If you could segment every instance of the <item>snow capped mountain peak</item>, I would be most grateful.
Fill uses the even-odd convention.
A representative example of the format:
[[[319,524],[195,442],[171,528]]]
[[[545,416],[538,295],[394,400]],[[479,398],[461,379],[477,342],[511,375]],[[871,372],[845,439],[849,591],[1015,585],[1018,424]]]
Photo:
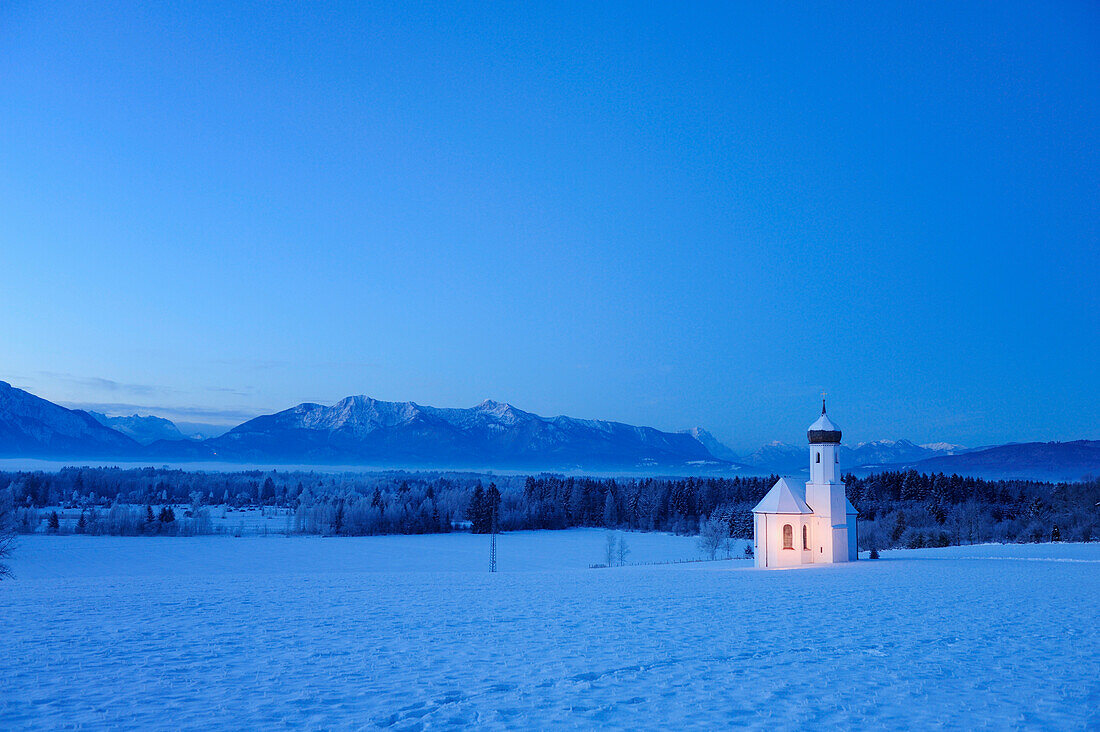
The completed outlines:
[[[520,411],[508,403],[500,402],[490,399],[486,399],[474,408],[476,411],[497,416],[519,413]]]
[[[420,414],[420,407],[413,402],[385,402],[363,395],[345,397],[331,407],[318,407],[309,411],[308,415],[303,415],[302,426],[311,429],[329,430],[348,429],[358,433],[369,432],[381,427],[389,427],[410,422]]]
[[[696,426],[688,430],[684,430],[682,434],[687,434],[693,437],[706,447],[713,456],[723,460],[736,461],[738,457],[733,450],[713,436],[710,432],[700,426]]]
[[[854,449],[869,447],[876,448],[912,448],[917,447],[914,443],[909,440],[903,439],[895,440],[882,439],[858,443]]]
[[[952,453],[961,450],[968,449],[964,446],[945,442],[937,442],[919,445],[925,449],[940,452],[945,452]]]

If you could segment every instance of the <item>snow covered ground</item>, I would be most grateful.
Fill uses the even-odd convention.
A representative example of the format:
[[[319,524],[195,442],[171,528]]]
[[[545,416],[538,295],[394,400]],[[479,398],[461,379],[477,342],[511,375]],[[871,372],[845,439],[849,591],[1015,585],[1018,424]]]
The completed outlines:
[[[79,727],[144,729],[273,728],[603,727],[625,729],[677,726],[781,728],[861,727],[1099,729],[1100,703],[1100,545],[989,546],[886,552],[880,561],[779,571],[754,570],[743,560],[591,570],[588,565],[602,560],[603,531],[509,533],[499,538],[500,573],[486,573],[487,537],[463,534],[356,538],[212,537],[183,538],[22,537],[13,566],[17,579],[0,583],[0,729]],[[627,533],[633,562],[697,558],[693,538]]]

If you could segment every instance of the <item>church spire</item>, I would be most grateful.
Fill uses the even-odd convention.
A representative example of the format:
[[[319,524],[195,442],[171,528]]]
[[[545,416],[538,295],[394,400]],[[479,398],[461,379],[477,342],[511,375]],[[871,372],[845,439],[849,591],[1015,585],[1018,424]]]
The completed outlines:
[[[826,409],[825,396],[823,393],[822,398],[822,409],[821,416],[810,426],[808,435],[810,444],[833,443],[840,443],[841,439],[841,432],[839,428],[834,425],[826,415]]]

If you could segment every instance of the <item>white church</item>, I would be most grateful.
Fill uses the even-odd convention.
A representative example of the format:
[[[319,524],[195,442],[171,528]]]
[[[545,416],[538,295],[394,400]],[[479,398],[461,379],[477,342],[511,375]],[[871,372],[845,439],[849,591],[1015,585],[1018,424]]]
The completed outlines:
[[[855,561],[857,557],[856,532],[857,512],[845,495],[844,483],[840,481],[839,454],[841,431],[827,416],[823,399],[821,416],[809,427],[810,479],[802,486],[787,478],[781,478],[753,510],[755,565],[760,568],[773,568]]]

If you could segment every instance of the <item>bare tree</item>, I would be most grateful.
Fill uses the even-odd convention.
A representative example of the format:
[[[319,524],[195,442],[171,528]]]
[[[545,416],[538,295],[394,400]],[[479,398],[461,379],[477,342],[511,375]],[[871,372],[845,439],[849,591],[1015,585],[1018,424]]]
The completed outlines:
[[[716,557],[717,552],[725,539],[729,537],[728,523],[716,517],[700,521],[698,545],[701,552],[712,560]]]
[[[617,557],[619,566],[624,566],[626,559],[630,552],[630,550],[624,537],[620,535],[618,540]]]
[[[606,567],[612,567],[617,553],[617,538],[613,532],[607,532],[605,539],[605,547]]]
[[[10,558],[14,544],[14,534],[6,531],[0,536],[0,560],[5,560]],[[9,578],[13,576],[9,566],[4,561],[0,561],[0,579]]]
[[[0,494],[0,579],[13,577],[10,567],[5,560],[11,557],[14,546],[14,520],[15,522],[13,497],[10,487]]]

